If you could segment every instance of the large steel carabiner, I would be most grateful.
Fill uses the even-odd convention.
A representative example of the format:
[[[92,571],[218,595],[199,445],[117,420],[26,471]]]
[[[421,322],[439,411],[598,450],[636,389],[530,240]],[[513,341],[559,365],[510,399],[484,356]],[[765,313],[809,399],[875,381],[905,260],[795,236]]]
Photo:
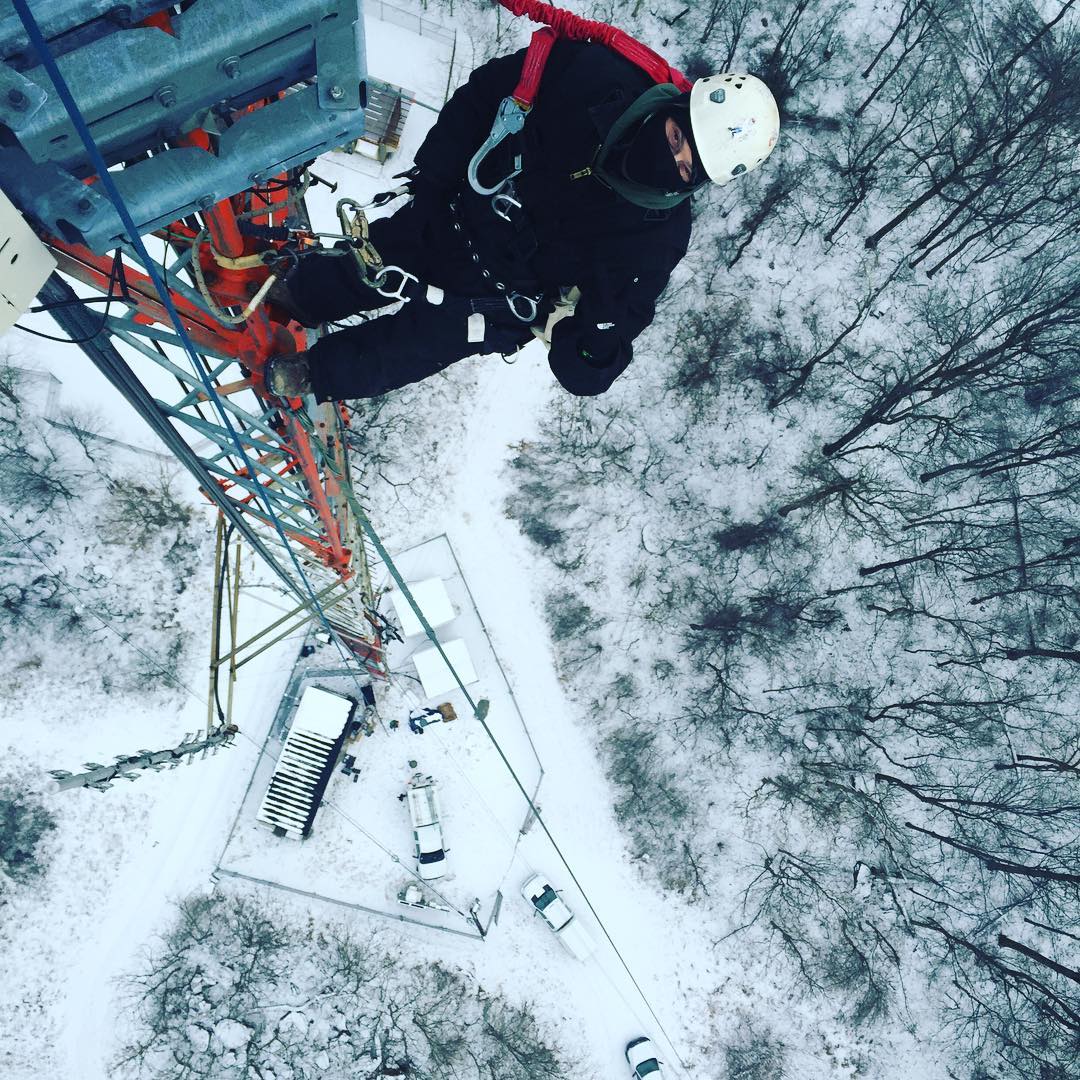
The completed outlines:
[[[478,177],[478,171],[485,158],[509,135],[517,134],[523,128],[528,109],[510,95],[501,102],[489,136],[473,156],[469,164],[467,174],[470,187],[480,195],[491,195],[497,192],[509,181],[518,175],[522,169],[522,159],[520,154],[515,155],[513,171],[490,188],[483,186]]]
[[[382,275],[383,263],[381,257],[369,239],[369,229],[364,207],[352,198],[344,198],[338,201],[336,208],[343,235],[349,242],[349,250],[354,258],[362,280],[367,284],[375,288],[375,282]],[[350,220],[349,211],[354,215]]]

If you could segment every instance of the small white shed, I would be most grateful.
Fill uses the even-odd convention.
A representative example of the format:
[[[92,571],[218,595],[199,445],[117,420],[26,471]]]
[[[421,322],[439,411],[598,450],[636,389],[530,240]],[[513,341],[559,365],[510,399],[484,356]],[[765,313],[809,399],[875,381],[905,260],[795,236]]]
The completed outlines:
[[[413,654],[412,658],[425,694],[429,698],[441,695],[458,688],[458,682],[437,649],[433,646]],[[463,638],[442,643],[442,648],[461,681],[466,686],[479,680]]]
[[[414,583],[407,583],[407,588],[429,624],[434,629],[445,625],[455,618],[456,614],[442,578],[431,578]],[[390,594],[392,603],[403,633],[407,637],[422,633],[424,629],[412,606],[402,592],[395,591]]]

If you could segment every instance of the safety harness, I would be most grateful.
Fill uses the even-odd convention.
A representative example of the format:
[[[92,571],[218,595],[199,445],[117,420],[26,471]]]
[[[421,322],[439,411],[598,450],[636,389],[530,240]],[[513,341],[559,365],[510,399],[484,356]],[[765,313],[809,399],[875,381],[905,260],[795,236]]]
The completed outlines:
[[[514,211],[522,209],[512,181],[523,170],[521,153],[515,155],[511,172],[490,188],[480,182],[478,173],[486,157],[508,137],[520,133],[536,99],[543,73],[554,43],[560,38],[604,44],[646,72],[657,85],[644,93],[614,125],[589,164],[575,176],[593,175],[633,203],[651,209],[669,209],[685,199],[689,193],[667,194],[607,171],[603,165],[609,150],[640,120],[690,89],[692,82],[652,50],[613,25],[586,19],[538,0],[498,0],[515,16],[524,15],[545,25],[533,33],[516,88],[500,103],[489,135],[470,160],[467,175],[470,187],[479,194],[490,196],[493,213],[509,222]],[[390,300],[409,300],[422,297],[433,304],[443,302],[443,290],[427,285],[401,267],[385,266],[369,239],[363,208],[353,200],[340,200],[337,209],[348,251],[354,256],[362,281]],[[543,296],[529,296],[510,289],[479,264],[480,257],[466,237],[465,243],[482,276],[516,318],[529,325],[536,321]],[[379,204],[406,192],[405,186],[375,197]],[[464,232],[459,208],[452,204],[455,232]],[[471,301],[471,310],[478,314],[484,302]],[[396,288],[391,286],[392,275],[401,275]]]
[[[534,21],[547,24],[534,32],[527,50],[519,82],[513,92],[500,103],[490,134],[470,161],[467,174],[470,185],[478,194],[494,196],[492,204],[523,167],[521,155],[515,155],[512,171],[496,185],[487,188],[479,182],[478,172],[485,158],[505,139],[520,132],[535,101],[541,79],[553,45],[558,38],[604,44],[645,71],[655,83],[671,87],[670,98],[691,90],[692,82],[651,49],[612,25],[584,18],[566,10],[553,7],[539,0],[498,0],[515,16],[526,15]],[[599,149],[594,162],[583,174],[594,173],[613,186],[596,164],[614,142],[610,136]],[[631,122],[619,125],[619,138],[629,127]]]

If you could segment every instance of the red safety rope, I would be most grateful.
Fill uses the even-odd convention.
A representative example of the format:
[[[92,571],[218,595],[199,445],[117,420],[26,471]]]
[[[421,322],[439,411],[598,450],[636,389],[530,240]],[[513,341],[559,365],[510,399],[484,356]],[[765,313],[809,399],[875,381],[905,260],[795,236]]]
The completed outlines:
[[[612,25],[584,18],[572,12],[554,7],[542,0],[498,0],[504,7],[516,16],[525,15],[534,21],[548,24],[545,28],[536,31],[531,40],[519,83],[512,96],[526,110],[532,107],[547,58],[557,37],[581,41],[589,40],[606,45],[641,68],[658,84],[672,83],[682,92],[690,91],[692,84],[682,73],[672,67],[660,56],[648,47]]]

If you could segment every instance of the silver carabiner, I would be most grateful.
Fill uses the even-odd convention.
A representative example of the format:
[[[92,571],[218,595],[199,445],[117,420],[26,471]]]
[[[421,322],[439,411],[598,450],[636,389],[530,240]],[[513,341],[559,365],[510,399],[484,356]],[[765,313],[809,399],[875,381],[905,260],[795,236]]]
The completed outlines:
[[[400,267],[392,265],[384,266],[373,276],[372,285],[380,295],[390,299],[402,301],[407,300],[405,290],[409,282],[418,282],[418,278]],[[384,282],[390,272],[398,272],[401,276],[401,280],[397,290],[390,290],[380,283]]]
[[[511,96],[503,99],[500,104],[488,138],[475,153],[470,161],[467,173],[470,186],[477,193],[483,195],[493,195],[522,171],[522,159],[520,154],[515,156],[513,171],[492,187],[484,187],[479,181],[478,170],[485,158],[509,135],[522,131],[527,111]]]
[[[517,292],[506,295],[507,303],[514,316],[523,322],[531,323],[536,320],[538,312],[538,304],[536,299]],[[521,301],[526,305],[525,309],[526,314],[521,314],[516,305]]]

